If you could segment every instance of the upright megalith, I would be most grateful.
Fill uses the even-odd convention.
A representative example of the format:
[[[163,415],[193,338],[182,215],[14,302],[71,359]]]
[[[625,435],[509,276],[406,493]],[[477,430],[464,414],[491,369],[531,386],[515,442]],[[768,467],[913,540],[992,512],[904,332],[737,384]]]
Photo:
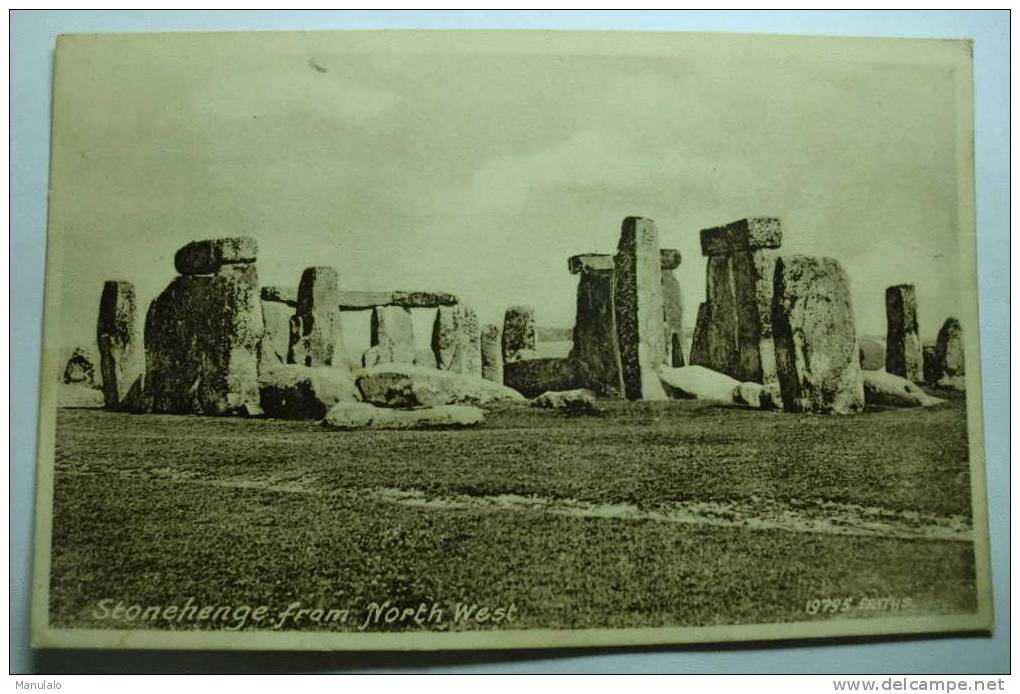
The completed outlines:
[[[177,268],[206,273],[215,264],[207,258],[220,258],[214,274],[188,274],[177,277],[150,305],[145,324],[146,396],[154,412],[209,414],[218,415],[260,412],[258,380],[258,352],[264,333],[262,310],[257,271],[254,261],[257,251],[254,239],[226,239],[200,243],[221,251],[194,250],[182,254],[191,244],[178,253]],[[244,254],[226,252],[227,248],[244,248]]]
[[[295,312],[291,319],[288,362],[308,366],[329,366],[342,363],[344,351],[338,307],[339,285],[337,271],[331,267],[310,267],[303,271],[300,281]]]
[[[475,376],[482,376],[482,361],[480,327],[476,313],[469,305],[459,303],[452,306],[439,306],[433,326],[431,344],[436,360],[437,368],[448,371]]]
[[[665,341],[667,352],[666,363],[672,367],[684,367],[685,361],[683,342],[683,294],[681,286],[674,272],[681,262],[681,255],[679,250],[671,249],[661,249],[660,255],[662,272],[662,294],[664,317]]]
[[[782,235],[780,219],[764,217],[742,219],[720,227],[701,230],[702,253],[708,258],[706,289],[708,307],[706,332],[701,336],[706,350],[691,355],[690,363],[704,366],[744,381],[767,383],[775,381],[776,371],[771,319],[774,268],[777,248],[781,245]]]
[[[935,347],[935,368],[938,378],[937,385],[961,389],[965,389],[965,368],[963,331],[959,320],[954,317],[949,317],[945,321],[939,331]]]
[[[395,363],[414,364],[416,354],[412,316],[409,309],[398,306],[375,306],[371,313],[370,336],[370,346],[363,356],[363,366],[368,367],[383,363]]]
[[[922,356],[923,354],[923,369],[924,383],[931,384],[935,384],[940,380],[942,373],[938,363],[937,350],[935,345],[923,346]]]
[[[864,405],[864,394],[854,318],[847,277],[839,262],[830,258],[787,256],[776,259],[774,276],[775,287],[772,305],[772,324],[774,331],[776,364],[784,408],[788,411],[842,414],[861,412]]]
[[[503,384],[503,364],[500,326],[496,324],[486,324],[481,328],[480,339],[481,374],[484,379]]]
[[[708,335],[711,318],[710,312],[711,308],[708,302],[701,302],[699,306],[689,354],[689,364],[694,365],[702,365],[710,362],[708,343]]]
[[[655,370],[667,362],[662,293],[662,272],[658,234],[653,220],[636,217],[626,217],[623,222],[615,262],[614,306],[625,396],[629,399],[667,399]]]
[[[921,342],[919,337],[915,289],[913,285],[906,284],[888,287],[885,294],[887,325],[885,364],[886,372],[903,377],[915,382],[921,382],[923,378],[923,359]]]
[[[106,281],[101,295],[97,326],[97,340],[100,358],[104,403],[107,408],[131,407],[141,396],[144,383],[145,351],[139,339],[137,322],[135,289],[132,283],[124,281]]]
[[[266,294],[263,290],[260,303],[262,314],[264,330],[259,349],[258,370],[260,374],[265,373],[279,365],[287,363],[290,345],[290,320],[294,313],[294,308],[288,303],[265,299]]]
[[[568,269],[579,276],[577,291],[576,314],[570,358],[580,363],[591,380],[585,385],[604,397],[624,397],[623,370],[620,353],[616,321],[615,298],[615,261],[612,256],[572,256],[568,261]]]
[[[518,306],[510,306],[505,312],[502,333],[502,350],[504,364],[509,364],[524,360],[537,358],[537,332],[535,318],[535,309],[530,306]]]

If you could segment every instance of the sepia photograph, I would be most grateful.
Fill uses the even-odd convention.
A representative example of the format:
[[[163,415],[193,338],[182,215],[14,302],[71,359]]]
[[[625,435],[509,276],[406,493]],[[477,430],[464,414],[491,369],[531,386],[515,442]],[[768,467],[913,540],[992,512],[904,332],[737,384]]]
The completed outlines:
[[[32,606],[32,645],[51,648],[374,650],[566,648],[990,631],[993,626],[978,332],[972,50],[971,41],[741,34],[514,31],[325,31],[61,35],[55,50]]]

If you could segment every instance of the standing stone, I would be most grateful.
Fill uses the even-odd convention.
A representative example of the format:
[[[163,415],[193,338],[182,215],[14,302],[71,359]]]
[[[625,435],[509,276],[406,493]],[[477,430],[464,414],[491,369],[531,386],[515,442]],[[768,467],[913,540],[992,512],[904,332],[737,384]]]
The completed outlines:
[[[145,353],[139,339],[137,327],[135,290],[133,284],[123,281],[106,281],[102,292],[97,325],[97,339],[100,357],[104,403],[107,408],[117,408],[131,406],[133,402],[140,401],[144,383]]]
[[[328,267],[309,267],[303,273],[299,284],[296,311],[291,320],[288,362],[308,366],[330,366],[342,363],[344,351],[338,307],[338,277],[335,269]]]
[[[537,334],[534,308],[529,306],[511,306],[505,311],[502,335],[502,348],[504,364],[509,364],[524,360],[537,358]]]
[[[496,324],[487,324],[482,327],[480,337],[481,372],[484,379],[503,384],[503,365],[500,327]]]
[[[570,358],[583,365],[583,369],[590,377],[589,387],[600,395],[619,398],[624,396],[623,371],[620,352],[614,299],[615,291],[615,262],[601,267],[582,264],[571,258],[568,266],[572,272],[580,274],[577,291],[576,314]]]
[[[258,348],[264,334],[257,272],[254,264],[226,264],[214,275],[178,276],[150,305],[145,324],[146,393],[154,412],[224,415],[259,412],[258,363]]]
[[[260,374],[266,373],[273,368],[278,365],[287,363],[290,344],[290,321],[295,309],[286,303],[267,300],[263,298],[260,303],[262,312],[264,331],[259,347],[259,365],[258,370]],[[265,297],[265,291],[261,295]]]
[[[935,360],[939,374],[938,382],[941,386],[960,388],[965,387],[965,368],[963,334],[959,320],[954,317],[948,317],[939,331],[935,348]]]
[[[471,307],[464,304],[457,304],[453,306],[440,306],[437,310],[436,318],[434,323],[431,344],[436,360],[437,368],[448,371],[476,376],[482,376],[482,361],[479,323],[476,313]]]
[[[413,324],[410,309],[397,306],[376,306],[371,313],[370,347],[363,356],[363,365],[367,367],[382,363],[398,363],[413,364],[415,360],[415,350]]]
[[[708,257],[706,290],[709,307],[707,331],[704,336],[706,349],[695,358],[692,353],[690,362],[727,374],[742,381],[768,383],[776,380],[775,353],[771,321],[771,308],[776,250],[780,245],[782,236],[780,220],[773,218],[747,218],[724,226],[701,230],[702,253]]]
[[[655,370],[667,362],[662,293],[662,273],[658,235],[654,221],[637,217],[628,217],[623,221],[615,264],[614,303],[625,396],[629,399],[668,399]]]
[[[774,328],[776,362],[784,407],[787,411],[844,414],[860,412],[864,406],[864,394],[852,304],[846,275],[838,261],[830,258],[787,256],[777,259],[775,267],[775,288],[772,311],[772,324]]]
[[[915,289],[913,285],[899,285],[886,288],[885,298],[887,321],[885,364],[886,372],[903,377],[915,382],[920,382],[923,377],[923,365],[922,348],[918,328]]]
[[[924,346],[922,351],[923,359],[923,368],[924,382],[928,384],[935,384],[942,378],[942,372],[938,360],[936,346]]]
[[[681,287],[673,272],[663,267],[662,278],[662,289],[665,337],[667,350],[667,364],[673,367],[682,367],[685,363],[682,328],[683,322],[683,295]]]
[[[698,312],[689,355],[689,363],[692,365],[703,365],[709,363],[710,359],[708,351],[708,333],[711,319],[710,312],[711,308],[707,301],[699,304]]]

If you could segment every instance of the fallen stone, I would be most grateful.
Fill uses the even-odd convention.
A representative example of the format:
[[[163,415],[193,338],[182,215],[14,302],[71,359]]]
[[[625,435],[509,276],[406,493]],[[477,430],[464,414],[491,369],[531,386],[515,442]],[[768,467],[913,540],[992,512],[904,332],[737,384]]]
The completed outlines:
[[[296,307],[298,290],[294,287],[274,286],[262,286],[260,296],[263,301],[270,302],[282,303],[292,307]]]
[[[307,366],[330,366],[343,364],[345,351],[342,337],[340,316],[337,309],[338,299],[338,275],[332,267],[310,267],[303,272],[298,290],[298,303],[290,325],[290,346],[287,362]]]
[[[290,346],[290,321],[295,312],[290,304],[266,300],[263,296],[260,302],[262,314],[264,331],[259,347],[258,370],[260,374],[268,371],[278,365],[287,363]]]
[[[700,232],[700,238],[703,255],[707,257],[732,254],[737,252],[768,248],[779,248],[783,239],[780,219],[765,217],[743,219],[718,227],[705,229]]]
[[[414,363],[416,350],[414,342],[413,320],[409,309],[397,306],[377,306],[372,311],[370,329],[370,346],[363,358],[363,366],[373,366],[380,363]]]
[[[569,358],[542,358],[504,364],[503,384],[527,397],[534,397],[546,391],[562,391],[588,387],[590,379],[583,365],[576,360]]]
[[[97,343],[99,351],[103,393],[106,407],[116,409],[131,407],[141,407],[146,358],[146,350],[138,334],[138,319],[136,315],[136,298],[133,284],[121,281],[106,281],[102,292],[97,323]]]
[[[524,360],[536,358],[537,338],[537,333],[534,308],[529,306],[512,306],[505,311],[502,335],[502,344],[503,360],[505,365]]]
[[[83,384],[93,388],[96,384],[95,371],[95,362],[87,349],[82,347],[76,347],[66,362],[62,376],[62,382],[69,384]]]
[[[381,364],[374,367],[363,369],[355,374],[355,380],[364,401],[388,407],[410,407],[461,404],[483,405],[503,401],[520,401],[524,399],[520,393],[508,387],[474,376],[418,366],[394,364]]]
[[[482,327],[480,335],[481,374],[484,379],[497,383],[503,384],[503,369],[501,331],[499,326],[495,324],[488,324]]]
[[[772,318],[775,340],[775,353],[784,407],[787,411],[843,414],[860,413],[865,403],[852,304],[846,275],[839,262],[833,259],[801,256],[784,256],[776,261]]]
[[[477,316],[472,308],[463,304],[452,306],[440,306],[437,310],[432,333],[431,344],[436,360],[437,368],[448,371],[482,377],[482,361],[480,339],[480,329]]]
[[[619,347],[614,298],[614,270],[586,269],[581,272],[578,283],[573,341],[569,357],[586,375],[586,380],[578,385],[592,388],[599,394],[607,397],[620,398],[624,396],[623,372]],[[578,367],[571,365],[572,370]]]
[[[217,273],[225,264],[254,263],[257,257],[258,249],[257,243],[252,237],[232,237],[191,242],[176,251],[174,262],[177,271],[182,275],[203,275]]]
[[[145,380],[146,405],[156,412],[211,415],[242,414],[251,406],[259,406],[259,393],[257,375],[259,345],[264,333],[256,268],[254,264],[224,266],[217,275],[178,276],[150,305],[145,324],[146,375]]]
[[[662,273],[658,234],[653,220],[627,216],[623,222],[615,262],[614,304],[625,397],[629,399],[661,400],[667,398],[654,371],[666,362],[666,350],[662,293]]]
[[[918,331],[917,311],[915,289],[913,285],[898,285],[887,288],[885,295],[887,326],[885,369],[888,373],[900,376],[919,383],[923,378],[923,368],[922,347]]]
[[[912,381],[903,377],[883,371],[866,371],[862,372],[865,402],[870,405],[876,405],[890,407],[925,407],[945,403],[942,399],[928,395],[922,388]]]
[[[448,405],[410,409],[392,409],[379,407],[366,403],[340,403],[332,408],[326,415],[323,425],[328,428],[344,430],[357,429],[412,429],[469,427],[480,425],[484,420],[484,412],[476,407],[464,405]]]
[[[728,375],[713,371],[702,366],[670,367],[663,366],[658,371],[658,375],[667,392],[674,398],[708,400],[731,404],[735,402],[735,393],[741,383]]]
[[[588,389],[575,389],[567,391],[547,391],[534,398],[530,403],[531,407],[562,410],[574,414],[595,414],[599,412],[596,402],[596,396],[594,392]]]
[[[336,367],[310,367],[290,364],[279,366],[259,376],[260,407],[266,416],[283,419],[322,419],[330,408],[341,402],[360,402],[360,394],[349,371]]]
[[[105,404],[104,395],[102,391],[80,382],[75,383],[59,383],[57,391],[57,407],[66,408],[102,408]]]
[[[778,383],[761,384],[750,382],[740,382],[733,392],[733,399],[735,403],[749,406],[753,408],[765,410],[775,410],[782,409],[782,402],[780,388]]]

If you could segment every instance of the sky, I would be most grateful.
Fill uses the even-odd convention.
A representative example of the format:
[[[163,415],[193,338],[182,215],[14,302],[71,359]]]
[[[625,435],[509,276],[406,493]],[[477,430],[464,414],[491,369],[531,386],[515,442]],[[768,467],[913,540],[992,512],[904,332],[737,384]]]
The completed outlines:
[[[296,285],[305,266],[334,265],[347,290],[430,289],[454,292],[478,311],[482,322],[496,322],[509,304],[533,304],[539,325],[572,326],[577,278],[566,270],[570,254],[615,251],[622,218],[636,215],[655,219],[663,246],[682,250],[681,280],[688,329],[705,294],[705,259],[700,252],[698,230],[750,216],[779,216],[784,230],[782,253],[836,257],[849,276],[859,334],[885,334],[884,289],[892,284],[916,284],[922,337],[933,338],[945,317],[962,312],[961,242],[966,242],[970,187],[968,114],[959,107],[961,46],[957,42],[806,40],[679,35],[649,39],[596,34],[575,42],[549,34],[462,41],[459,34],[436,34],[401,42],[392,32],[369,36],[338,33],[74,36],[62,40],[57,52],[49,240],[59,278],[56,301],[63,344],[93,343],[102,281],[117,278],[136,283],[141,315],[174,276],[173,253],[191,239],[251,235],[259,241],[259,275],[264,284]]]

